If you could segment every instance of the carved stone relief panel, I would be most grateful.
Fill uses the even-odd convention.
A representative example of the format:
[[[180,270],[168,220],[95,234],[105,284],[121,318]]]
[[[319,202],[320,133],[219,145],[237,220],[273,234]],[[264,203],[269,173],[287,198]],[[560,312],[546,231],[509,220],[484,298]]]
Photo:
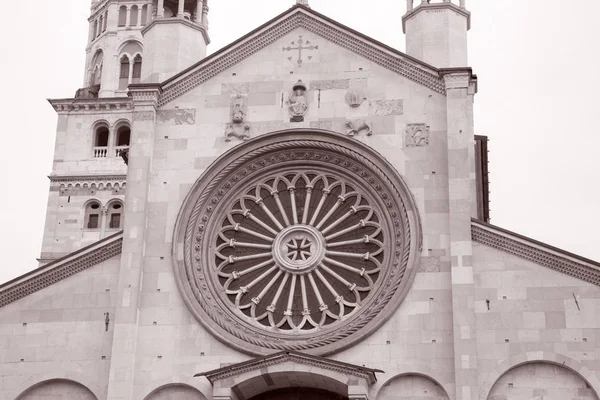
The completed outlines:
[[[406,130],[405,141],[406,147],[414,147],[425,146],[429,144],[429,135],[430,127],[425,124],[421,123],[419,124],[408,124]]]

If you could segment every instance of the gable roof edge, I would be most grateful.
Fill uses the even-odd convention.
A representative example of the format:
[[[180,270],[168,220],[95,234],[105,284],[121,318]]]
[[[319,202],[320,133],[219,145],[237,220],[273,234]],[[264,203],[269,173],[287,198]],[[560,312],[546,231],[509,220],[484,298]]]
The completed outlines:
[[[579,279],[595,285],[600,286],[600,263],[594,261],[530,238],[476,219],[472,219],[472,240],[476,242],[522,258],[540,265]]]
[[[157,105],[162,106],[172,101],[227,69],[271,44],[296,28],[301,27],[333,43],[365,58],[387,69],[443,95],[446,94],[444,82],[439,69],[412,57],[348,27],[313,10],[300,5],[296,5],[214,53],[170,78],[160,84],[164,90]],[[140,87],[145,84],[139,84],[135,87]]]
[[[59,281],[120,254],[121,254],[123,235],[123,230],[98,241],[22,275],[0,285],[0,308],[22,298],[49,286]]]

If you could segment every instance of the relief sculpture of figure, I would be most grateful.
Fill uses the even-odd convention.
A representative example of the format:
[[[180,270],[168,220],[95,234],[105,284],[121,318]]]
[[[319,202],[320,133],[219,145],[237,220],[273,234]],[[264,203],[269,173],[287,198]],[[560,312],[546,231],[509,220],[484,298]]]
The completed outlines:
[[[288,107],[291,117],[289,122],[302,122],[306,113],[308,109],[308,101],[306,91],[306,87],[300,79],[293,87],[293,91],[289,98],[288,103]]]
[[[247,107],[246,98],[240,94],[235,95],[237,96],[231,98],[230,107],[231,123],[227,124],[225,132],[225,141],[228,142],[235,138],[242,140],[250,139],[251,136],[250,131],[250,126],[245,120],[247,113]]]

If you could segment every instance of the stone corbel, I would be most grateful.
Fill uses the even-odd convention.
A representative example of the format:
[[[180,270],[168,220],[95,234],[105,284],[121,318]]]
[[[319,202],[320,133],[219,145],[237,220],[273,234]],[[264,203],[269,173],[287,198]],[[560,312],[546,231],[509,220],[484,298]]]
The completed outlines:
[[[455,89],[468,89],[470,95],[477,93],[477,78],[472,72],[471,68],[449,68],[445,69],[441,69],[440,73],[444,81],[446,90]]]

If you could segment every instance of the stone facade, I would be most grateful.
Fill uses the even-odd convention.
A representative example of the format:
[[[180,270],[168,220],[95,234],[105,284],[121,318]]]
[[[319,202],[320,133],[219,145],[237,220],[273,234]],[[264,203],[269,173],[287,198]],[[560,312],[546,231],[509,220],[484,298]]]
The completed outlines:
[[[352,399],[410,399],[493,400],[553,397],[597,399],[600,388],[600,265],[472,219],[476,212],[472,105],[478,82],[469,68],[444,69],[455,61],[430,67],[345,28],[300,3],[252,33],[181,73],[165,64],[145,66],[145,76],[174,75],[163,83],[149,81],[129,86],[129,97],[51,100],[59,118],[42,259],[48,264],[0,287],[0,399],[74,398],[103,400],[188,399],[247,399],[265,392],[300,387]],[[282,346],[256,346],[262,334],[285,334],[282,328],[266,329],[229,305],[220,308],[224,330],[236,331],[236,344],[193,305],[194,290],[213,284],[210,267],[206,275],[192,273],[212,264],[223,247],[244,247],[240,236],[210,243],[201,237],[224,224],[220,197],[254,183],[261,170],[290,172],[294,167],[323,169],[334,189],[322,191],[322,203],[302,197],[309,210],[330,210],[331,220],[341,219],[345,192],[336,192],[333,177],[346,176],[361,197],[347,216],[383,229],[345,246],[345,257],[359,260],[336,263],[337,282],[318,265],[297,264],[315,274],[285,271],[303,284],[302,293],[322,293],[321,312],[333,307],[324,294],[353,288],[349,276],[366,274],[356,263],[383,262],[385,272],[397,261],[406,268],[400,277],[391,274],[368,289],[374,293],[399,278],[383,311],[355,332],[331,340],[324,334],[325,321],[309,333],[314,344],[297,349],[291,336],[280,336]],[[302,218],[301,203],[280,203],[311,186],[291,184],[256,194],[253,209],[230,199],[228,205],[244,214],[229,221],[236,233],[259,207],[274,210],[252,226],[264,233],[285,216]],[[468,14],[463,3],[433,2],[413,9],[411,0],[406,29],[441,10],[464,32],[465,45]],[[92,232],[85,228],[90,200],[106,205],[123,200],[122,225]],[[206,25],[175,18],[153,21],[167,30],[171,22],[202,33],[196,39],[206,41]],[[252,303],[279,292],[292,293],[288,283],[274,280],[273,288],[262,286]],[[389,240],[397,230],[399,245],[369,251],[371,240]],[[289,295],[289,317],[300,318],[301,295]],[[223,256],[223,263],[238,266],[257,252]],[[335,325],[341,333],[358,313],[349,313]],[[98,16],[102,7],[117,7],[117,2],[101,1],[91,9]],[[100,95],[117,84],[103,74]],[[125,125],[132,137],[125,147],[118,140]],[[98,146],[99,128],[108,131],[107,146]],[[211,292],[204,299],[225,302],[227,294]],[[398,220],[409,228],[391,230]],[[388,188],[399,187],[391,202]],[[213,212],[222,217],[217,223],[208,216]],[[236,280],[241,267],[227,275]],[[233,295],[243,296],[247,289],[239,288]],[[248,159],[246,170],[234,170]],[[254,248],[273,248],[253,242]],[[321,233],[309,230],[316,241]],[[376,295],[363,298],[365,306]]]

